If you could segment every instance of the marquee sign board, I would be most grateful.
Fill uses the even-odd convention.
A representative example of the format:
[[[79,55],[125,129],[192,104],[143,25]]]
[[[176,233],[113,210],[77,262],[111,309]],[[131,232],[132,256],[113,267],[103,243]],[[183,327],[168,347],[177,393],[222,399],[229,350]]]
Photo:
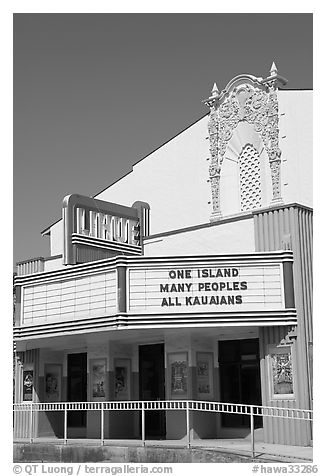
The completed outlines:
[[[78,257],[92,252],[90,260],[100,259],[120,254],[142,254],[142,237],[146,228],[148,228],[149,212],[149,205],[144,202],[136,202],[130,207],[75,194],[64,197],[63,204],[64,246],[64,264],[75,264],[79,261]],[[88,261],[87,257],[84,261]]]
[[[296,325],[297,321],[293,283],[293,254],[290,250],[229,255],[193,256],[117,256],[111,259],[74,266],[63,269],[17,277],[15,283],[20,292],[20,311],[15,329],[15,339],[23,341],[34,335],[47,336],[49,332],[59,334],[73,332],[81,327],[86,331],[94,326],[105,328],[120,326],[124,328],[142,328],[208,325]]]
[[[129,312],[164,313],[223,312],[227,310],[239,310],[245,311],[275,309],[285,309],[283,285],[283,272],[281,263],[277,264],[254,265],[222,266],[175,268],[160,267],[129,269]]]

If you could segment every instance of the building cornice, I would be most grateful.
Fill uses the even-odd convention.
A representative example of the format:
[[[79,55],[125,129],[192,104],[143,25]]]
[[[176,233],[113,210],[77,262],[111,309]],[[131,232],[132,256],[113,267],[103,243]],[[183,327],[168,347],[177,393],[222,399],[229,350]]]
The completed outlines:
[[[139,256],[119,256],[82,264],[72,265],[67,268],[19,276],[15,277],[15,284],[22,286],[32,284],[43,283],[53,281],[60,279],[74,278],[116,269],[120,266],[126,267],[163,266],[187,266],[192,265],[199,266],[201,265],[206,266],[214,263],[218,265],[237,263],[257,263],[257,261],[262,263],[278,261],[276,262],[293,261],[293,255],[292,251],[284,251],[258,252],[235,254],[229,254],[170,256],[157,256],[153,257]]]
[[[149,240],[156,238],[158,238],[194,231],[201,229],[217,226],[237,221],[250,219],[254,216],[263,213],[281,209],[290,208],[294,208],[303,209],[313,213],[313,209],[310,207],[294,202],[294,203],[279,205],[273,205],[248,212],[240,213],[232,216],[224,217],[217,221],[207,222],[197,225],[187,227],[154,234],[144,237],[144,245]]]
[[[14,341],[21,341],[35,339],[39,339],[58,336],[109,331],[133,330],[153,328],[217,327],[230,326],[262,326],[297,325],[297,315],[294,307],[278,310],[236,311],[212,312],[201,312],[189,314],[185,313],[175,314],[171,313],[159,314],[149,314],[121,313],[110,316],[99,317],[66,322],[53,322],[40,325],[14,327]]]

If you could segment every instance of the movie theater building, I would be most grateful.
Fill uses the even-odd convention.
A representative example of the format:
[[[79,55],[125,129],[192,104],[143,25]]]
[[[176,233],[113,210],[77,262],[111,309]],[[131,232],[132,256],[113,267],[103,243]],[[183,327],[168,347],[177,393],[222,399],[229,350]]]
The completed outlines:
[[[285,89],[286,80],[280,76],[274,64],[266,79],[244,74],[233,78],[221,92],[215,84],[210,97],[205,102],[208,113],[134,165],[131,172],[92,198],[74,194],[63,199],[62,218],[42,232],[50,241],[50,256],[21,262],[17,266],[14,339],[16,344],[15,402],[61,402],[191,400],[241,403],[287,408],[312,409],[312,91]],[[193,438],[216,438],[247,435],[248,419],[242,415],[192,412],[190,424]],[[265,442],[308,446],[312,440],[311,424],[306,421],[277,418],[256,418]],[[146,438],[181,439],[185,434],[185,412],[156,411],[146,417]],[[141,434],[138,412],[111,413],[105,421],[105,438],[137,438]],[[68,437],[93,438],[99,435],[99,413],[76,411],[68,414]],[[62,436],[62,416],[57,412],[44,412],[37,416],[34,430],[38,436]],[[23,415],[16,415],[16,434],[24,432]]]

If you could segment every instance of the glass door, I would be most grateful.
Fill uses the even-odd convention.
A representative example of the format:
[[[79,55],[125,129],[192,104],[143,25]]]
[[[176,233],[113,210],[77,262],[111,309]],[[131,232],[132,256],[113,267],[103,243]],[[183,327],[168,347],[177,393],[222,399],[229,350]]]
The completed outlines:
[[[140,400],[165,400],[165,378],[164,355],[164,344],[154,344],[152,345],[143,345],[139,346],[139,378]],[[145,437],[164,438],[166,433],[165,426],[165,411],[155,410],[145,412]]]
[[[87,353],[80,353],[76,354],[68,354],[67,359],[67,397],[68,401],[73,402],[87,401]],[[86,427],[86,411],[73,410],[68,412],[68,427]]]
[[[221,391],[221,401],[227,403],[237,403],[257,405],[261,405],[261,385],[260,374],[259,351],[259,339],[248,339],[242,340],[219,341],[219,348],[220,383]],[[229,427],[248,427],[250,424],[250,417],[245,415],[229,414],[222,414],[222,426]],[[255,426],[259,428],[262,424],[262,418],[255,417]]]

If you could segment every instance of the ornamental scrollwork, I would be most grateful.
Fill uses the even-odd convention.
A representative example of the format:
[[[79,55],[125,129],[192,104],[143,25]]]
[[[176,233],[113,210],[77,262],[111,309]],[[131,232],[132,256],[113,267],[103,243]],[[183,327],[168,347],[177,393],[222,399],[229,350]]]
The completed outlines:
[[[219,165],[214,163],[215,164],[211,164],[209,168],[209,174],[210,178],[212,178],[218,176],[220,173],[220,169]]]
[[[280,170],[279,161],[276,160],[270,163],[272,181],[273,195],[273,200],[281,199],[280,180]]]
[[[211,177],[212,198],[213,214],[213,218],[216,219],[221,218],[220,203],[220,169],[217,174]]]
[[[213,217],[221,216],[220,205],[220,173],[227,147],[235,129],[241,120],[253,125],[254,129],[261,137],[268,156],[270,165],[273,195],[273,201],[281,201],[280,176],[281,152],[279,147],[278,108],[277,90],[274,82],[263,84],[251,84],[245,82],[236,86],[219,100],[217,97],[210,105],[210,114],[208,126],[210,145],[211,164],[209,170],[212,191]]]

